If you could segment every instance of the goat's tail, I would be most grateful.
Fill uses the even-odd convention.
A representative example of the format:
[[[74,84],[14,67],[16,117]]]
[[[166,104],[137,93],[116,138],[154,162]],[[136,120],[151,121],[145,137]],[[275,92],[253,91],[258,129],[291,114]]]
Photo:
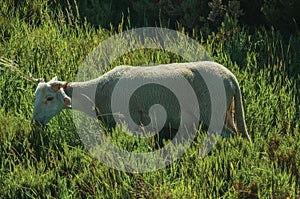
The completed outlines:
[[[241,91],[239,86],[237,82],[237,85],[236,92],[234,97],[235,105],[234,103],[235,111],[234,115],[236,126],[237,126],[237,130],[242,133],[242,136],[247,138],[250,142],[251,140],[251,139],[247,131],[247,129],[245,121],[244,111],[243,107]]]

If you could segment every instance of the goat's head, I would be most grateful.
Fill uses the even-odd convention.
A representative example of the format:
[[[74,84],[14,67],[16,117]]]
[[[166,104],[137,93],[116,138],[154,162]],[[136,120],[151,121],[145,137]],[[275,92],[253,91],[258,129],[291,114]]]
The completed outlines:
[[[33,79],[38,82],[38,86],[35,92],[36,97],[34,105],[34,109],[32,119],[42,123],[43,125],[47,124],[49,120],[57,114],[60,113],[61,110],[65,108],[71,108],[71,97],[67,96],[64,89],[66,88],[67,84],[67,82],[62,82],[57,80],[57,77],[54,77],[53,79],[48,82],[44,82],[44,80],[42,79]]]

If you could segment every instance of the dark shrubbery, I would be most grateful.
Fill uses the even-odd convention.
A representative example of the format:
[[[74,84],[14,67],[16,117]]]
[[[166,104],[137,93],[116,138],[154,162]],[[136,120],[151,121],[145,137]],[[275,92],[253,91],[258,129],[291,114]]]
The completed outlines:
[[[257,26],[274,27],[286,33],[296,32],[300,21],[300,13],[296,10],[300,8],[300,1],[296,0],[258,0],[254,1],[242,0],[162,0],[125,0],[121,2],[116,0],[57,0],[56,4],[70,11],[70,7],[75,13],[78,11],[82,17],[87,19],[88,21],[96,26],[108,27],[112,25],[117,26],[123,18],[130,17],[131,26],[135,27],[150,26],[162,26],[172,28],[176,28],[179,24],[190,30],[200,30],[209,27],[210,30],[214,30],[219,27],[226,14],[233,18],[237,19],[241,23],[253,27]]]
[[[300,1],[298,0],[264,0],[265,3],[262,5],[261,10],[264,14],[265,15],[268,22],[275,27],[276,27],[285,32],[292,32],[296,31],[300,22],[300,14],[299,10],[300,6]]]
[[[107,28],[111,26],[116,27],[125,18],[130,18],[131,27],[156,26],[160,26],[172,28],[176,28],[179,24],[189,30],[207,30],[214,31],[220,26],[226,14],[233,18],[238,20],[242,24],[252,27],[261,26],[270,27],[272,26],[285,33],[297,32],[300,21],[300,12],[297,11],[300,7],[300,1],[296,0],[258,0],[254,1],[242,0],[152,0],[125,0],[121,1],[115,0],[67,0],[45,1],[38,0],[30,1],[7,0],[5,5],[9,5],[8,10],[18,10],[20,17],[26,20],[30,19],[32,23],[38,24],[40,20],[44,17],[43,13],[48,3],[55,9],[60,8],[65,11],[68,16],[80,17],[81,20],[86,20],[95,26],[99,26]],[[4,17],[6,13],[2,13]]]

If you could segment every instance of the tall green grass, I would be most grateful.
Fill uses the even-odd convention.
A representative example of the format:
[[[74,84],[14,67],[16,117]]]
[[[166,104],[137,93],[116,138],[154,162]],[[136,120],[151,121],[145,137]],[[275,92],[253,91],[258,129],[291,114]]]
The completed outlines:
[[[30,120],[33,107],[35,84],[26,81],[8,67],[0,65],[0,198],[178,198],[300,198],[300,173],[299,80],[299,53],[300,39],[297,34],[286,38],[274,30],[268,31],[260,27],[253,34],[232,20],[226,19],[217,33],[211,33],[207,39],[199,38],[199,41],[212,56],[214,60],[228,67],[237,77],[241,86],[248,130],[253,140],[252,144],[238,136],[228,140],[220,139],[210,154],[201,160],[198,155],[203,133],[198,137],[182,157],[166,168],[148,173],[136,174],[122,172],[108,167],[92,157],[82,144],[74,126],[70,110],[64,111],[53,119],[46,127],[35,126]],[[42,1],[32,1],[29,7],[13,9],[6,0],[0,9],[0,57],[15,61],[23,75],[30,73],[37,77],[45,77],[47,81],[57,74],[59,79],[71,81],[75,79],[78,68],[89,52],[106,38],[126,28],[121,25],[110,30],[92,27],[88,22],[80,23],[73,17],[67,16],[59,9],[54,9]],[[170,53],[156,50],[142,50],[127,54],[114,62],[112,67],[121,64],[137,65],[141,64],[179,62],[181,58]],[[121,146],[131,149],[133,140],[120,130],[111,132],[111,138]],[[141,140],[137,147],[148,147]]]

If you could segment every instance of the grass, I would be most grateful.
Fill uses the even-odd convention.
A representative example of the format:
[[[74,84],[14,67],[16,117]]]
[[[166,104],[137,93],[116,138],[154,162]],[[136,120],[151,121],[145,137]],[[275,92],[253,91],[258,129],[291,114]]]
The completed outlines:
[[[299,64],[300,36],[292,35],[287,38],[274,30],[268,31],[262,28],[257,28],[256,32],[252,33],[228,18],[217,33],[212,33],[205,39],[200,37],[199,41],[212,56],[214,60],[228,67],[237,77],[242,89],[247,125],[253,144],[238,136],[228,140],[220,139],[210,154],[201,160],[197,154],[204,134],[200,135],[182,157],[166,168],[148,173],[127,173],[110,168],[91,156],[82,144],[74,126],[70,110],[64,111],[53,119],[46,127],[35,126],[30,120],[33,107],[35,84],[20,78],[19,74],[4,66],[0,67],[0,198],[178,198],[300,198],[300,133],[299,118],[300,114],[299,101],[300,75]],[[49,5],[38,1],[32,1],[31,10],[11,9],[5,0],[1,8],[0,23],[0,56],[17,62],[21,74],[27,75],[30,71],[35,77],[44,77],[49,80],[56,75],[62,80],[74,81],[79,66],[87,54],[103,40],[126,28],[122,25],[113,29],[94,28],[88,22],[82,23],[64,15],[60,9],[53,10]],[[164,63],[183,61],[180,57],[167,52],[155,50],[140,50],[125,55],[111,65],[127,64]],[[145,142],[133,140],[121,130],[111,132],[111,140],[128,149],[136,150],[147,146]],[[132,141],[139,144],[132,149]]]

